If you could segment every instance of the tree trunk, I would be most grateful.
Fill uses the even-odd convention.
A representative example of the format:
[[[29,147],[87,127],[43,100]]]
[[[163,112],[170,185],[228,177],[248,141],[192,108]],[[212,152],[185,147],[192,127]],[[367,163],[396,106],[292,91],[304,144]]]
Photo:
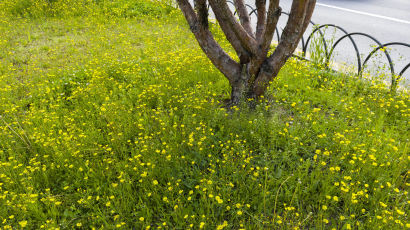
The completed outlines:
[[[248,69],[248,65],[244,64],[242,67],[240,74],[238,77],[236,77],[235,81],[231,83],[231,89],[232,87],[231,94],[231,99],[230,104],[235,105],[239,104],[242,101],[248,97],[247,93],[248,85],[248,81],[250,77],[249,74]]]
[[[208,0],[218,22],[227,39],[231,44],[239,58],[239,63],[233,60],[219,45],[214,39],[212,34],[208,28],[208,9],[206,5],[207,0],[194,0],[195,6],[195,11],[187,0],[177,0],[178,4],[186,19],[198,43],[204,52],[211,61],[229,81],[232,89],[231,94],[230,105],[237,105],[242,101],[249,98],[256,99],[264,94],[269,84],[278,74],[280,70],[293,53],[309,23],[311,17],[317,0],[293,0],[291,9],[288,21],[283,32],[279,43],[272,55],[267,56],[278,20],[281,14],[281,9],[279,6],[279,0],[270,0],[268,10],[266,12],[266,0],[255,0],[258,15],[257,19],[256,34],[252,29],[250,19],[243,0],[234,0],[234,4],[239,16],[239,22],[235,17],[233,13],[229,8],[226,0]]]

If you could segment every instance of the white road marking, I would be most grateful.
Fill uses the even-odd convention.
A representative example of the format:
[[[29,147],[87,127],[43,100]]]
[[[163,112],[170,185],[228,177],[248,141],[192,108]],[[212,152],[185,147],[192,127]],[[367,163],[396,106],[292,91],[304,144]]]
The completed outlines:
[[[392,21],[406,24],[410,24],[410,21],[408,21],[400,19],[389,17],[381,15],[374,14],[360,11],[354,10],[349,9],[335,6],[319,3],[317,3],[317,5],[330,8],[341,10],[353,13],[369,16],[375,17],[383,19]]]

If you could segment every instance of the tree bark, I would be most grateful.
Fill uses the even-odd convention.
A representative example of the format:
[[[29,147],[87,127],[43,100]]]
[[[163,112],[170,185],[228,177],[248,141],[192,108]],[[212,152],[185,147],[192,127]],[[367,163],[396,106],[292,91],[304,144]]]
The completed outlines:
[[[302,36],[308,25],[313,12],[316,0],[294,0],[292,4],[291,10],[288,21],[283,32],[279,43],[275,50],[271,56],[265,60],[262,66],[257,78],[253,86],[253,92],[256,97],[258,97],[264,94],[269,83],[271,81],[277,76],[280,70],[286,62],[288,58],[292,55],[296,48]]]
[[[249,75],[247,68],[247,65],[243,64],[242,67],[241,72],[239,76],[231,85],[232,90],[231,93],[231,102],[229,102],[233,105],[236,105],[240,103],[243,99],[247,98],[247,91]]]
[[[212,34],[202,20],[202,23],[201,23],[192,7],[188,1],[189,0],[177,0],[178,3],[189,25],[191,30],[203,51],[211,61],[221,72],[230,82],[234,82],[235,78],[240,74],[241,69],[240,65],[231,58],[220,46],[214,39]],[[198,4],[203,4],[199,9],[204,9],[205,1],[198,1]]]
[[[250,34],[248,34],[241,24],[237,22],[237,21],[230,9],[226,1],[227,0],[209,0],[211,6],[213,11],[216,15],[222,19],[218,20],[219,24],[225,23],[232,28],[233,32],[234,32],[244,48],[250,53],[253,54],[257,50],[257,46],[256,41]]]
[[[251,25],[251,21],[247,10],[245,4],[243,0],[234,0],[234,4],[238,14],[241,24],[247,33],[252,37],[254,37],[253,31]]]
[[[266,0],[256,0],[255,3],[257,11],[257,20],[256,33],[256,37],[259,44],[261,39],[263,33],[264,33],[266,25]]]
[[[225,22],[224,14],[221,10],[220,12],[219,6],[217,5],[216,1],[209,1],[211,7],[217,9],[214,12],[216,19],[225,35],[225,36],[232,46],[236,52],[240,60],[240,63],[248,63],[250,59],[250,54],[242,45],[240,41],[235,33],[229,24]]]

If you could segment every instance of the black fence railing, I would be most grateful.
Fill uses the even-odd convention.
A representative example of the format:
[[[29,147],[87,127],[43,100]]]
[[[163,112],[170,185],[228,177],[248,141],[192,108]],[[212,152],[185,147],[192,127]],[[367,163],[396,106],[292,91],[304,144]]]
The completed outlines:
[[[310,42],[312,41],[316,33],[319,33],[320,39],[322,42],[325,55],[325,65],[329,66],[334,50],[346,39],[350,41],[355,51],[355,55],[357,60],[357,74],[361,79],[369,61],[378,51],[382,51],[387,60],[391,76],[391,84],[390,86],[391,90],[395,90],[400,79],[409,68],[410,70],[410,62],[403,67],[400,71],[396,71],[394,62],[387,48],[395,46],[410,48],[410,44],[399,42],[382,43],[374,37],[368,34],[360,32],[356,32],[350,33],[342,27],[332,24],[328,24],[320,25],[316,24],[312,21],[309,22],[314,28],[307,38],[302,37],[301,41],[302,49],[302,58],[308,60],[306,56]],[[363,59],[360,54],[358,45],[354,37],[366,37],[378,45]],[[335,44],[329,44],[322,29],[331,27],[343,33],[344,34],[333,43]],[[246,4],[250,17],[254,14],[257,18],[257,10],[249,4]],[[278,43],[280,41],[281,33],[277,27],[275,31]],[[226,1],[234,7],[234,4],[231,0]],[[286,12],[282,12],[283,15],[290,15]],[[236,16],[236,11],[234,13]]]

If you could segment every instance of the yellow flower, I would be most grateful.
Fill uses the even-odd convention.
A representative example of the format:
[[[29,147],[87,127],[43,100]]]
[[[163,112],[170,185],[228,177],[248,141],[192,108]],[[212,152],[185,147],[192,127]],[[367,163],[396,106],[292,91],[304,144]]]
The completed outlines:
[[[237,211],[237,215],[239,215],[239,216],[243,214],[242,211]]]
[[[139,219],[140,221],[144,221],[144,217],[140,217]]]
[[[400,215],[404,215],[405,213],[405,212],[398,209],[396,209],[396,212]]]
[[[215,197],[215,198],[219,204],[223,203],[223,200],[218,196]]]
[[[20,221],[19,224],[22,228],[26,227],[28,222],[25,220],[24,221]]]
[[[204,226],[206,224],[203,222],[201,222],[199,227],[200,227],[201,230]]]
[[[228,225],[227,221],[224,221],[222,225],[218,225],[217,228],[217,230],[221,230],[227,226]]]

